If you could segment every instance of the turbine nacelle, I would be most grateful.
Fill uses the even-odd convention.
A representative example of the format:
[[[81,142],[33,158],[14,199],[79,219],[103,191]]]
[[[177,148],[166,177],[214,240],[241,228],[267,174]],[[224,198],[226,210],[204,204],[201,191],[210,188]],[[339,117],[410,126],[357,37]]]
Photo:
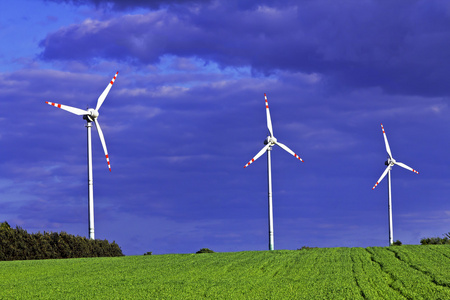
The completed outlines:
[[[84,115],[83,118],[88,121],[91,122],[92,122],[96,119],[98,118],[99,114],[100,113],[96,110],[91,108],[87,110],[88,114]]]
[[[386,166],[394,166],[396,162],[396,160],[392,158],[388,157],[386,162],[385,163]]]
[[[99,116],[99,112],[97,110],[93,109],[88,109],[88,113],[89,112],[91,117],[96,118]]]
[[[268,136],[264,141],[264,143],[265,145],[270,144],[272,146],[276,144],[277,143],[277,139],[274,137]]]

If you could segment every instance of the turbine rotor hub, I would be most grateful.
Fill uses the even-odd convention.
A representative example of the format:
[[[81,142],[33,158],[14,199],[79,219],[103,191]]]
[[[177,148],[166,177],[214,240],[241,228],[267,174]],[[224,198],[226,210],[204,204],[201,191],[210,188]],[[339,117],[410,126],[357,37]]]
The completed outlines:
[[[91,117],[95,119],[96,118],[99,116],[99,112],[97,110],[93,109],[88,109],[88,113],[89,112]]]
[[[97,111],[93,109],[88,109],[88,114],[84,115],[83,114],[83,119],[84,119],[89,122],[94,122],[94,121],[99,115],[98,111]]]
[[[92,109],[88,109],[88,112],[89,114],[84,115],[83,118],[84,119],[88,121],[89,122],[93,122],[97,117],[98,119],[99,114],[97,110],[90,108]]]
[[[278,140],[274,137],[269,136],[265,139],[264,143],[265,145],[270,144],[271,144],[272,147],[277,141]]]
[[[393,166],[396,162],[396,160],[392,158],[388,157],[387,162],[386,160],[385,165],[389,165]]]

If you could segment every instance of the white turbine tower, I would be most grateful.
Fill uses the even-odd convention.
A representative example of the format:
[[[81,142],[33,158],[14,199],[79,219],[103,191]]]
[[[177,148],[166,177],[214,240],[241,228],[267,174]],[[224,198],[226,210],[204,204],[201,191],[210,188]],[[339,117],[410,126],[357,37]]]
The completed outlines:
[[[267,151],[267,155],[268,187],[268,194],[269,216],[269,250],[274,250],[274,243],[273,220],[272,192],[271,164],[271,154],[272,146],[277,145],[298,159],[303,162],[301,158],[285,145],[277,141],[273,134],[272,124],[270,114],[267,98],[266,94],[264,94],[265,98],[267,125],[270,134],[264,142],[265,146],[243,167],[245,168],[248,166],[261,156],[265,152]]]
[[[381,126],[384,138],[386,149],[388,156],[387,160],[384,164],[388,166],[387,167],[372,189],[374,189],[382,180],[388,174],[388,203],[389,225],[389,245],[393,245],[393,231],[392,210],[391,186],[391,175],[390,173],[393,166],[397,165],[418,174],[420,173],[403,163],[396,161],[392,156],[391,152],[385,131],[382,123]]]
[[[87,128],[87,145],[88,167],[88,194],[89,228],[89,239],[95,239],[94,224],[94,215],[93,192],[93,182],[92,159],[92,151],[91,134],[92,122],[95,122],[96,127],[102,144],[109,170],[111,172],[111,168],[107,149],[103,133],[97,119],[99,115],[99,110],[103,103],[117,77],[118,73],[117,72],[106,88],[97,100],[97,104],[95,109],[84,110],[60,104],[49,102],[45,102],[48,104],[62,109],[77,115],[82,115],[87,122],[86,126]]]

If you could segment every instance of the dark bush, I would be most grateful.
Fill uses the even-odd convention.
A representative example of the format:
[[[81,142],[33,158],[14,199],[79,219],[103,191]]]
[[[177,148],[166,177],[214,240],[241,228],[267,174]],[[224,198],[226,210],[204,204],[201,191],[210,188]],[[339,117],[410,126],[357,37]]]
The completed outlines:
[[[420,240],[420,243],[423,245],[428,245],[445,244],[450,244],[450,241],[448,237],[441,238],[439,237],[434,237],[430,238],[424,238]]]
[[[143,254],[145,255],[152,255],[152,252],[150,251],[145,253]]]
[[[300,248],[296,250],[309,250],[317,248],[318,247],[313,247],[303,246]]]
[[[200,249],[200,250],[196,252],[196,254],[205,253],[214,253],[214,251],[207,248],[204,248]]]
[[[401,246],[402,244],[403,243],[399,240],[397,240],[391,244],[393,245],[391,246]]]
[[[0,260],[18,260],[41,259],[73,258],[84,257],[104,257],[123,256],[121,249],[114,241],[110,243],[106,240],[90,240],[83,237],[70,235],[64,232],[58,233],[47,233],[49,232],[29,234],[26,231],[18,226],[13,230],[6,221],[0,224]]]
[[[424,245],[449,244],[450,244],[450,232],[443,234],[444,236],[444,238],[437,237],[427,238],[422,238],[420,241],[421,244]]]

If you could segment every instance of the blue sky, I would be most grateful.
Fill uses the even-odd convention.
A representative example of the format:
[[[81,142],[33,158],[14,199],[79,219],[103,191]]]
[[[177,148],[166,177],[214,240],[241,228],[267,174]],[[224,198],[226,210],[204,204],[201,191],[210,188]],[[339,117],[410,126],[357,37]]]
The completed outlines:
[[[264,94],[268,97],[275,136],[305,160],[303,164],[277,146],[272,153],[275,248],[382,246],[388,245],[387,181],[383,180],[374,191],[373,186],[385,168],[386,153],[380,123],[384,125],[394,158],[420,171],[418,175],[398,167],[392,170],[394,237],[406,244],[418,244],[422,237],[439,236],[449,231],[450,159],[448,155],[450,121],[448,71],[450,67],[450,5],[445,1],[200,1],[19,0],[0,4],[0,111],[0,220],[33,232],[60,231],[88,237],[86,138],[85,121],[80,117],[46,105],[45,100],[81,108],[92,107],[117,70],[119,75],[100,111],[99,118],[109,151],[112,173],[108,169],[97,133],[93,129],[94,197],[96,238],[117,242],[126,255],[177,253],[191,253],[205,247],[218,251],[266,250],[268,246],[267,189],[267,167],[265,154],[248,168],[242,168],[262,147],[267,134]]]

